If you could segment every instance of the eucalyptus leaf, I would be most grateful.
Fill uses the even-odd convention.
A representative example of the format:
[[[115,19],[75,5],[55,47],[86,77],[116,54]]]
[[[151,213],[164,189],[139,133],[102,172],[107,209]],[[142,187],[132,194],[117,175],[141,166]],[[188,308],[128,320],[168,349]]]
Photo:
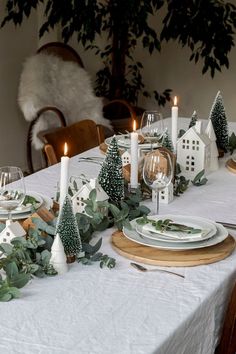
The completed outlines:
[[[6,265],[4,268],[5,272],[6,272],[7,277],[11,278],[17,275],[19,271],[18,270],[17,264],[13,261],[14,262],[11,262],[7,264]]]
[[[8,279],[8,281],[9,285],[13,287],[20,288],[24,287],[29,281],[31,277],[30,278],[30,274],[20,273],[19,273],[14,276]]]
[[[5,243],[1,243],[0,246],[0,251],[4,253],[6,255],[10,255],[12,253],[13,247],[11,244]]]

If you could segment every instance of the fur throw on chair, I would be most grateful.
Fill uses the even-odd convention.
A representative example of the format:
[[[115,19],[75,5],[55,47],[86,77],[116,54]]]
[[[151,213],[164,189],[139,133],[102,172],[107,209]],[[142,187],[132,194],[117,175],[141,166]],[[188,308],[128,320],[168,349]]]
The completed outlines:
[[[27,59],[24,65],[20,80],[18,99],[19,105],[27,121],[31,121],[36,117],[38,110],[46,106],[54,106],[61,110],[65,117],[68,125],[80,120],[86,119],[90,119],[111,129],[111,125],[109,121],[103,117],[102,108],[102,100],[94,95],[90,79],[86,71],[73,62],[65,61],[58,57],[50,54],[40,53]],[[32,143],[36,149],[41,149],[43,145],[41,141],[37,136],[40,131],[46,130],[55,125],[55,119],[53,119],[53,113],[44,113],[34,126],[32,136]]]

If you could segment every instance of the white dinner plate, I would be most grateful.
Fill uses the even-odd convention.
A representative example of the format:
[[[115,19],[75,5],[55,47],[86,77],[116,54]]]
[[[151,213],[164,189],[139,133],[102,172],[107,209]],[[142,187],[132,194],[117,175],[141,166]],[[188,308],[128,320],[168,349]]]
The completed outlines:
[[[170,219],[174,222],[198,229],[201,229],[201,233],[190,234],[183,232],[165,231],[162,233],[156,230],[155,227],[150,224],[140,225],[136,223],[136,219],[132,221],[132,227],[139,233],[145,237],[165,242],[196,242],[208,239],[215,235],[217,231],[215,224],[209,220],[204,218],[198,217],[185,216],[165,215],[157,216],[150,216],[149,219],[156,220],[160,219],[162,220],[166,219]]]
[[[123,232],[124,236],[133,241],[140,244],[151,247],[155,248],[175,251],[196,249],[208,247],[215,245],[225,240],[228,236],[228,232],[222,225],[215,223],[217,230],[216,234],[210,238],[206,240],[195,242],[181,243],[165,242],[157,240],[149,239],[142,236],[134,229],[130,230],[125,227],[123,228]]]
[[[27,192],[27,195],[33,196],[34,198],[38,200],[42,200],[42,203],[38,204],[38,208],[42,206],[49,210],[50,209],[51,209],[53,205],[53,201],[50,197],[34,192]],[[29,210],[23,212],[13,213],[12,215],[12,219],[15,220],[25,219],[29,217],[32,213],[31,207],[30,206]],[[8,216],[8,214],[4,213],[3,215],[0,211],[0,220],[7,220]]]
[[[31,212],[32,205],[30,204],[28,205],[21,205],[12,211],[12,215],[17,214],[17,215],[23,213],[27,213]],[[38,193],[32,192],[27,192],[26,195],[30,196],[36,199],[37,201],[36,208],[38,209],[41,205],[42,207],[43,202],[44,202],[42,197]],[[5,209],[1,207],[0,208],[0,214],[1,216],[9,214],[7,213],[9,212]]]
[[[130,138],[128,134],[124,134],[122,135],[117,135],[116,137],[117,143],[120,148],[124,148],[129,149],[131,144],[131,142]],[[157,143],[141,143],[143,144],[138,144],[140,149],[147,150],[151,149],[152,148],[156,148],[160,145]],[[108,145],[109,145],[113,137],[108,137],[110,138],[105,139],[105,143]]]

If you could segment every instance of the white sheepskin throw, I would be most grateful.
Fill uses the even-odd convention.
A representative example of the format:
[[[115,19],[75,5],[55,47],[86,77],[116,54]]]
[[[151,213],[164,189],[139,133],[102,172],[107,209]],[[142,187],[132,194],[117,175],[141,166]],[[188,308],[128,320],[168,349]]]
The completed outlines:
[[[94,95],[90,78],[85,70],[73,62],[65,61],[56,56],[49,54],[39,53],[27,59],[24,64],[23,71],[21,75],[18,96],[18,102],[26,120],[31,121],[35,118],[38,110],[46,106],[54,106],[63,112],[66,119],[67,125],[85,119],[90,119],[111,129],[111,125],[109,121],[103,117],[102,108],[102,100]],[[37,136],[40,131],[45,130],[55,125],[55,115],[52,113],[45,113],[34,126],[32,136],[32,140],[33,144],[36,149],[40,149],[44,146],[41,141]]]

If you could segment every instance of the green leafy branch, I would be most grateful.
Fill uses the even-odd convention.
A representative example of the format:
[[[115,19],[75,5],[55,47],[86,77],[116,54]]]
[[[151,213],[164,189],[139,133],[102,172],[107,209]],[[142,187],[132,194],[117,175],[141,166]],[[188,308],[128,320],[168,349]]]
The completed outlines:
[[[198,173],[192,181],[191,181],[194,186],[201,186],[206,184],[208,180],[204,175],[205,174],[205,170],[204,169]]]
[[[160,233],[163,233],[167,231],[182,232],[184,232],[188,234],[193,234],[200,233],[201,231],[201,229],[197,229],[190,226],[184,225],[185,224],[174,223],[171,219],[167,219],[163,220],[162,219],[156,220],[148,219],[147,217],[143,217],[143,218],[136,220],[137,224],[144,225],[149,223],[158,231],[160,231]]]

